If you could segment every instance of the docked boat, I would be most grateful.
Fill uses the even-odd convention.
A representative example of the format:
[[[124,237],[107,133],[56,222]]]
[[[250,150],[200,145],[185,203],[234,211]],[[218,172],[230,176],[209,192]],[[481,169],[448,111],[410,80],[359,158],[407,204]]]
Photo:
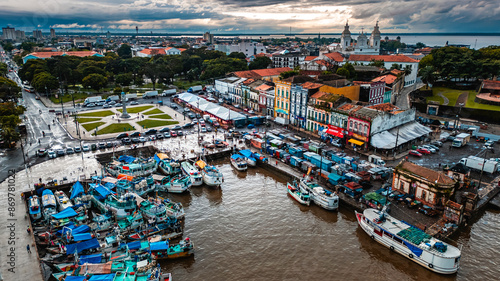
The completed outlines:
[[[149,158],[145,159],[122,155],[118,159],[113,161],[109,163],[105,166],[105,171],[116,178],[119,174],[123,174],[134,177],[142,177],[147,176],[153,173],[157,170],[158,165],[154,158]]]
[[[166,207],[163,203],[159,202],[155,202],[155,200],[145,200],[140,203],[140,211],[142,212],[143,216],[148,222],[149,223],[158,223],[166,221],[168,218]]]
[[[55,191],[54,196],[56,197],[58,204],[58,210],[61,211],[62,211],[67,208],[73,206],[72,202],[71,202],[66,194],[62,191]]]
[[[29,212],[31,219],[35,221],[36,220],[40,219],[42,216],[41,208],[40,203],[39,197],[37,195],[33,195],[35,196],[30,197],[28,201],[29,208]]]
[[[181,169],[185,175],[189,176],[191,179],[193,186],[199,186],[203,184],[203,179],[200,173],[190,162],[186,161],[181,163]]]
[[[432,271],[443,274],[452,274],[458,272],[461,253],[461,251],[455,247],[439,240],[427,234],[421,230],[403,221],[398,220],[385,213],[385,208],[381,211],[374,209],[366,209],[362,214],[357,212],[356,215],[358,223],[361,227],[372,239],[393,251],[398,253],[420,265]]]
[[[310,194],[308,190],[302,189],[294,182],[293,184],[287,183],[287,190],[289,195],[298,202],[303,205],[305,205],[309,206],[310,204]]]
[[[247,169],[247,163],[243,156],[242,156],[238,154],[233,154],[232,156],[231,154],[230,160],[233,167],[239,171],[246,171]]]
[[[103,215],[98,215],[93,217],[93,222],[90,226],[93,231],[104,231],[110,229],[113,225],[113,217],[109,214],[101,214]]]
[[[123,174],[119,174],[117,177],[116,188],[118,195],[120,195],[131,192],[139,195],[140,196],[146,195],[148,193],[154,191],[155,187],[155,183],[152,176],[144,177],[134,177]]]
[[[178,175],[171,178],[170,176],[165,176],[154,174],[153,173],[152,177],[155,183],[155,187],[157,191],[169,192],[174,193],[182,193],[188,190],[192,185],[191,177],[184,175]]]
[[[248,150],[241,150],[240,149],[239,154],[242,155],[247,163],[248,166],[255,167],[257,163],[257,161],[253,154],[250,150],[246,149]]]
[[[110,211],[118,218],[116,219],[121,219],[133,214],[137,208],[137,203],[136,196],[130,193],[128,193],[118,197],[111,195],[107,196],[103,201],[99,200],[99,196],[94,195],[92,200],[93,204],[97,206],[103,213]]]
[[[139,227],[144,224],[142,213],[138,212],[137,212],[132,215],[127,216],[117,222],[120,231],[129,231],[137,229]]]
[[[202,177],[205,184],[209,186],[213,186],[217,187],[221,185],[224,180],[223,174],[214,166],[210,165],[208,165],[202,160],[200,160],[196,162],[196,166],[200,167]]]
[[[164,200],[163,201],[163,205],[164,204],[166,208],[167,214],[169,217],[173,217],[177,219],[179,219],[183,218],[185,214],[182,204],[178,202],[171,202],[170,200],[166,199]]]
[[[310,180],[308,176],[305,176],[300,182],[300,186],[303,190],[307,190],[310,194],[311,200],[317,205],[327,210],[337,210],[339,203],[339,197],[335,192],[331,192],[322,187],[316,182]]]
[[[152,258],[157,260],[168,259],[173,259],[185,257],[188,257],[194,254],[194,244],[189,237],[180,242],[180,243],[176,245],[170,246],[169,245],[168,241],[163,241],[152,243],[150,243],[150,249]]]
[[[82,205],[86,208],[89,209],[91,208],[91,204],[92,196],[85,193],[85,191],[82,184],[78,181],[72,186],[72,187],[70,191],[70,200],[72,200],[75,206],[76,205]]]
[[[50,189],[44,189],[42,195],[42,196],[43,215],[45,219],[49,220],[51,216],[57,212],[56,208],[57,208],[56,198],[53,193]]]
[[[169,176],[176,175],[182,172],[181,171],[180,163],[175,160],[168,158],[168,155],[161,153],[157,153],[154,158],[156,161],[158,165],[158,170],[163,174]]]

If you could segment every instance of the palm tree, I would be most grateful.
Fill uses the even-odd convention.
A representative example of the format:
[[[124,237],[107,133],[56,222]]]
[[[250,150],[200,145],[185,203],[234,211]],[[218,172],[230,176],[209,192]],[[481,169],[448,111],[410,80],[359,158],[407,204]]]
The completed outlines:
[[[434,68],[431,66],[427,66],[419,70],[419,75],[421,78],[422,82],[426,83],[426,84],[429,88],[429,84],[431,87],[432,85],[435,81],[435,79]]]
[[[6,142],[9,148],[13,147],[12,146],[12,143],[18,141],[20,138],[20,134],[17,132],[16,132],[14,128],[10,127],[4,127],[1,132],[2,139]]]

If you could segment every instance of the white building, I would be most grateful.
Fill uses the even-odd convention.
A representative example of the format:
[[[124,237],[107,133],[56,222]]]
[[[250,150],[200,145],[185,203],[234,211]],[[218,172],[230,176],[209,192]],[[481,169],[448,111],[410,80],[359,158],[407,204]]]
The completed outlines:
[[[354,43],[349,27],[347,22],[341,36],[341,44],[329,45],[330,51],[335,51],[340,52],[344,54],[357,54],[378,55],[380,52],[380,47],[381,35],[379,29],[378,22],[377,22],[371,34],[370,38],[369,40],[363,30],[362,30],[357,39],[357,43]]]
[[[266,53],[266,49],[264,45],[260,43],[252,42],[241,42],[237,44],[230,45],[229,50],[229,54],[235,52],[240,52],[244,53],[246,57],[254,56],[255,55],[261,53]]]
[[[16,37],[15,28],[12,28],[8,26],[3,28],[2,29],[2,39],[7,40],[16,40]]]
[[[363,65],[367,65],[374,60],[379,61],[383,61],[385,69],[390,69],[394,63],[398,65],[400,70],[404,70],[408,66],[411,70],[410,74],[405,75],[405,80],[404,87],[411,86],[415,84],[417,78],[418,68],[419,61],[404,55],[360,55],[354,54],[349,56],[349,62],[358,64]]]

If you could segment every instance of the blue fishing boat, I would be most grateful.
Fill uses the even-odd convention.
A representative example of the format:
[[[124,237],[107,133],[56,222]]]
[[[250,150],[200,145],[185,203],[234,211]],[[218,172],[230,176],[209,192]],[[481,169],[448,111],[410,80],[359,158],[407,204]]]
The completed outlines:
[[[157,153],[154,157],[155,161],[157,162],[158,168],[162,174],[169,176],[174,175],[181,173],[181,168],[180,163],[175,160],[168,158],[168,155],[161,153]]]
[[[30,216],[32,219],[33,220],[37,220],[41,218],[42,216],[41,208],[40,203],[39,197],[36,195],[33,196],[28,199],[29,209]]]
[[[233,167],[239,171],[246,171],[247,169],[247,163],[243,156],[238,154],[233,154],[232,156],[231,154],[230,160]]]
[[[246,149],[248,150],[241,150],[240,149],[239,154],[243,156],[248,165],[248,166],[255,167],[257,163],[257,161],[253,154],[250,150]]]
[[[44,189],[42,195],[43,216],[46,220],[50,219],[51,215],[55,214],[57,211],[56,199],[52,191],[48,189]]]

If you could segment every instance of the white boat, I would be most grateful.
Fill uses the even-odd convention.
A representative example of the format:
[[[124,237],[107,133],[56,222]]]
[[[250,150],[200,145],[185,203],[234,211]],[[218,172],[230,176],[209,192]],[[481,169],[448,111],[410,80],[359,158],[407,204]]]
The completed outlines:
[[[190,176],[193,186],[199,186],[203,184],[203,179],[200,173],[192,164],[187,161],[181,163],[181,168],[184,174]]]
[[[42,194],[42,198],[43,214],[44,218],[48,220],[51,216],[57,212],[56,207],[56,198],[51,190],[47,189],[45,189]]]
[[[248,150],[242,150],[238,153],[241,155],[242,155],[247,163],[248,166],[254,167],[257,165],[257,161],[254,156],[252,152],[251,151],[247,149]]]
[[[337,210],[339,203],[339,197],[335,192],[331,192],[325,189],[315,182],[310,180],[308,176],[305,176],[300,182],[300,187],[305,190],[309,191],[311,199],[315,204],[327,210]]]
[[[116,177],[120,174],[123,174],[134,177],[141,177],[149,175],[153,173],[158,169],[158,165],[155,159],[151,158],[146,159],[138,158],[137,159],[131,156],[121,155],[118,160],[115,160],[107,164],[105,167],[106,172],[115,177]]]
[[[95,216],[93,218],[93,222],[91,225],[91,229],[97,231],[104,231],[110,229],[113,225],[114,224],[113,217],[109,215],[105,214],[101,215]]]
[[[289,195],[294,199],[301,204],[309,206],[310,204],[310,195],[308,191],[303,189],[302,189],[294,183],[294,184],[287,183],[287,190]]]
[[[155,156],[155,160],[156,160],[158,164],[158,168],[162,174],[167,175],[169,176],[174,175],[181,173],[180,163],[172,159],[168,159],[168,155],[161,153],[157,153]]]
[[[72,202],[71,202],[66,194],[62,191],[55,191],[54,196],[56,197],[58,205],[58,210],[61,211],[62,211],[67,208],[73,206]]]
[[[230,160],[233,167],[239,171],[246,171],[247,169],[247,163],[243,156],[242,156],[238,154],[233,154],[232,156],[231,154]]]
[[[196,165],[200,168],[202,177],[205,184],[209,186],[213,186],[217,187],[221,185],[224,180],[223,174],[214,166],[210,165],[207,165],[204,161],[200,160],[196,162]]]
[[[452,274],[458,272],[461,252],[458,248],[441,241],[427,234],[421,230],[402,221],[396,219],[385,213],[385,208],[381,211],[374,209],[368,209],[364,210],[363,214],[356,212],[358,223],[361,227],[372,239],[381,244],[422,266],[432,271],[443,274]]]
[[[29,210],[30,216],[34,221],[40,219],[42,216],[41,208],[40,203],[39,197],[37,195],[33,195],[35,196],[30,197],[28,202],[29,206]]]
[[[156,191],[160,191],[174,193],[182,193],[189,190],[192,185],[191,177],[184,175],[178,175],[172,178],[168,176],[165,176],[154,174],[152,176],[155,182]]]

